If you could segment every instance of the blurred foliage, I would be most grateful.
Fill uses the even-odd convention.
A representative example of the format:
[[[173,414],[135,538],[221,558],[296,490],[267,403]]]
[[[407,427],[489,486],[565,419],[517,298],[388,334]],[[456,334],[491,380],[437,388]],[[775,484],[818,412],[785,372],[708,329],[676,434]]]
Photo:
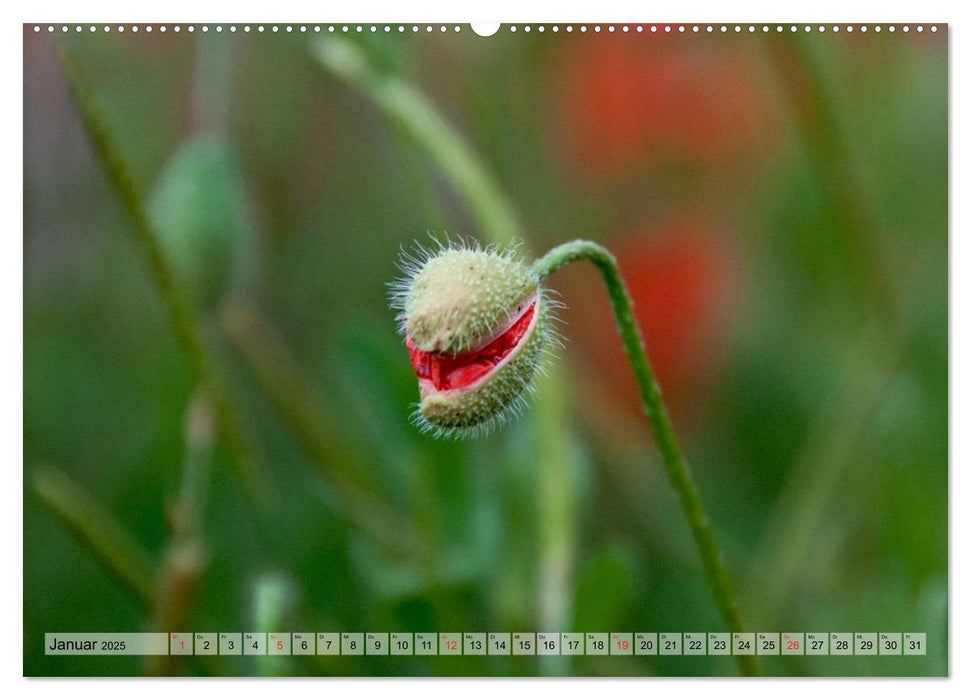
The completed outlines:
[[[247,212],[249,202],[241,183],[241,173],[226,145],[215,138],[204,137],[185,144],[175,155],[160,177],[151,197],[151,216],[170,263],[193,299],[205,307],[215,304],[225,295],[245,242],[250,238],[251,217]]]
[[[721,626],[687,530],[643,424],[600,285],[589,269],[564,270],[551,280],[566,302],[562,449],[564,506],[552,509],[536,468],[544,427],[533,414],[479,442],[438,442],[408,424],[417,389],[385,298],[398,250],[429,232],[481,235],[473,212],[413,136],[317,61],[320,38],[300,34],[47,36],[25,31],[24,432],[24,673],[31,675],[126,675],[151,671],[143,658],[44,657],[44,632],[152,630],[155,611],[84,532],[35,484],[78,485],[80,506],[128,529],[117,540],[148,552],[139,572],[171,555],[188,449],[184,423],[197,383],[125,217],[88,143],[55,55],[62,40],[93,93],[158,227],[191,279],[219,283],[196,299],[224,306],[204,319],[204,334],[227,371],[235,404],[280,498],[265,510],[250,505],[222,442],[212,453],[200,538],[208,556],[183,610],[188,631],[302,631],[538,631],[554,610],[572,631],[717,631]],[[592,238],[617,251],[688,457],[738,589],[748,628],[773,631],[925,631],[926,657],[760,657],[764,674],[926,675],[947,673],[947,33],[658,36],[506,32],[484,40],[462,31],[354,36],[379,72],[417,90],[455,127],[516,207],[534,254],[571,237]],[[731,674],[731,661],[717,657],[572,657],[548,667],[539,657],[290,657],[261,667],[253,657],[180,658],[173,671],[186,674],[480,675],[552,673],[638,675]],[[570,516],[565,540],[539,535],[549,512]]]

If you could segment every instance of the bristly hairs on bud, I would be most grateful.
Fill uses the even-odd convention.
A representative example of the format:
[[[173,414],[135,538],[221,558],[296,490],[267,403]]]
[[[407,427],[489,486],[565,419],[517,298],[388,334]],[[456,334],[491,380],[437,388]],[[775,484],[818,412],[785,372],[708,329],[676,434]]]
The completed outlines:
[[[403,275],[389,284],[389,299],[418,377],[421,397],[412,415],[412,421],[420,430],[438,437],[463,439],[484,436],[499,425],[521,414],[535,388],[536,379],[545,373],[563,340],[554,327],[557,309],[563,306],[552,291],[541,286],[537,275],[519,253],[521,242],[504,248],[496,245],[483,246],[474,239],[444,235],[441,239],[429,234],[430,244],[416,243],[412,250],[401,249],[397,263]]]
[[[426,244],[416,240],[409,249],[402,244],[399,248],[396,266],[402,275],[388,283],[390,307],[397,312],[396,319],[399,331],[403,336],[405,332],[405,306],[415,278],[431,259],[453,251],[468,251],[501,256],[511,261],[519,260],[519,249],[523,246],[522,241],[517,241],[504,249],[495,244],[484,246],[472,236],[462,236],[443,232],[438,235],[430,231],[426,234],[430,242]]]

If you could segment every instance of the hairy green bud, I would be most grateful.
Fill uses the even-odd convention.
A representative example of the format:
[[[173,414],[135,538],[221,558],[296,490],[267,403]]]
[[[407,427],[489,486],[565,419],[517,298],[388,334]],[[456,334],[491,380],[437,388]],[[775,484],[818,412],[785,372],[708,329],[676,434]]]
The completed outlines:
[[[537,374],[541,371],[555,341],[552,310],[558,305],[541,286],[533,270],[512,250],[502,251],[473,244],[447,244],[430,251],[420,247],[417,255],[402,255],[401,267],[406,276],[392,284],[392,304],[399,312],[398,320],[419,384],[420,400],[414,417],[419,427],[440,436],[463,437],[483,434],[522,410]]]

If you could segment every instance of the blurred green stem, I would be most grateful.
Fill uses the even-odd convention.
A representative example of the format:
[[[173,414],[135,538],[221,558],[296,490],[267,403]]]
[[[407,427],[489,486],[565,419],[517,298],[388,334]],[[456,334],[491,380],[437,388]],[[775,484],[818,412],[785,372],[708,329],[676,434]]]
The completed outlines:
[[[539,584],[538,619],[539,629],[557,631],[569,628],[572,617],[570,586],[572,575],[575,542],[576,482],[574,446],[569,433],[563,429],[567,419],[566,391],[562,365],[554,365],[538,387],[538,403],[535,420],[540,448],[538,452],[538,513]],[[569,655],[540,655],[539,660],[541,672],[550,675],[569,673]]]
[[[136,236],[146,256],[150,271],[166,305],[178,338],[212,398],[220,432],[234,458],[245,492],[253,502],[262,505],[272,500],[272,493],[238,415],[230,401],[226,381],[213,354],[204,341],[195,311],[189,303],[164,255],[155,231],[150,223],[141,197],[88,87],[81,78],[67,48],[63,47],[60,55],[62,67],[74,93],[82,121],[90,137],[110,183],[116,191],[126,212],[132,220]]]
[[[399,515],[371,491],[359,483],[359,478],[354,470],[343,468],[343,464],[354,464],[353,448],[334,426],[335,422],[325,413],[323,405],[311,394],[308,384],[289,351],[257,308],[239,300],[225,305],[220,319],[222,329],[303,449],[327,477],[340,498],[338,506],[350,520],[384,546],[400,554],[412,552],[420,540],[413,523]]]
[[[259,676],[278,676],[283,674],[288,664],[288,657],[280,654],[270,654],[269,646],[280,642],[272,636],[285,630],[287,611],[293,596],[289,583],[284,577],[275,573],[267,573],[260,576],[255,583],[253,598],[253,622],[256,632],[266,634],[267,648],[265,654],[255,656],[256,671]]]
[[[858,343],[852,347],[834,386],[834,396],[824,402],[806,442],[795,460],[777,499],[765,522],[763,540],[750,566],[746,591],[761,624],[770,627],[781,622],[792,592],[816,567],[820,552],[821,532],[834,505],[833,497],[849,467],[857,465],[854,458],[891,379],[900,354],[899,347],[888,346],[875,321],[865,328]]]
[[[903,303],[893,266],[859,164],[859,147],[846,122],[847,109],[833,74],[832,58],[819,43],[800,36],[790,38],[772,37],[768,42],[789,98],[793,118],[798,126],[806,158],[820,191],[822,203],[850,265],[858,271],[846,278],[859,286],[859,312],[867,318],[859,341],[846,356],[846,363],[837,380],[834,398],[825,402],[802,451],[797,456],[764,529],[764,538],[749,572],[750,592],[762,623],[767,624],[780,617],[796,582],[818,553],[817,538],[836,489],[854,459],[854,451],[864,434],[902,353],[900,338],[905,326]]]
[[[109,568],[143,600],[152,606],[156,599],[156,567],[151,557],[130,533],[124,524],[107,511],[76,482],[63,472],[52,467],[44,467],[36,470],[33,475],[33,486],[36,493],[50,510],[78,535]]]
[[[196,133],[214,133],[224,136],[227,128],[229,113],[232,61],[231,47],[232,41],[231,37],[210,33],[196,35],[196,51],[195,70],[192,100],[192,127]]]
[[[822,197],[824,208],[832,226],[839,234],[836,238],[847,261],[859,274],[846,276],[849,283],[859,285],[860,307],[870,314],[880,309],[890,332],[899,326],[899,304],[888,255],[882,243],[880,230],[875,221],[874,210],[854,158],[856,147],[839,115],[852,111],[839,103],[832,77],[827,71],[821,43],[798,34],[792,37],[770,37],[768,41],[790,100],[793,117],[801,133],[805,156]]]
[[[515,242],[520,234],[520,227],[511,207],[495,182],[449,122],[443,118],[423,94],[399,77],[382,73],[371,65],[363,51],[350,41],[337,37],[328,37],[314,42],[314,53],[321,64],[331,72],[365,94],[390,118],[423,148],[444,173],[462,200],[467,204],[484,235],[496,244],[507,245]]]
[[[171,538],[164,554],[159,574],[158,597],[155,613],[155,631],[168,632],[190,629],[187,617],[193,593],[204,571],[208,558],[204,533],[204,523],[210,476],[213,446],[213,409],[210,399],[200,391],[191,401],[186,411],[185,428],[185,456],[181,488],[178,496],[169,509]],[[171,675],[181,657],[171,655],[148,658],[148,667],[152,675]]]
[[[743,628],[729,575],[717,546],[705,511],[684,460],[644,348],[643,342],[632,311],[632,303],[614,256],[606,249],[594,242],[578,240],[559,245],[534,263],[533,269],[541,282],[562,266],[578,260],[587,260],[597,268],[605,282],[621,338],[639,389],[644,410],[649,420],[658,449],[661,454],[669,479],[679,498],[682,509],[689,525],[720,612],[731,633],[741,632]],[[751,656],[734,656],[744,675],[756,675],[756,669]]]

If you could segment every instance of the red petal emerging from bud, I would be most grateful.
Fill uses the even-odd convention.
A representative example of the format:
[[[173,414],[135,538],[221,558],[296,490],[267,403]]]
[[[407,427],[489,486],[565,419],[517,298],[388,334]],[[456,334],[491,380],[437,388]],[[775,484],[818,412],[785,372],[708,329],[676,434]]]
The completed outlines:
[[[438,354],[423,351],[416,346],[410,336],[406,335],[406,344],[413,367],[418,378],[430,382],[437,391],[442,391],[466,388],[484,376],[504,359],[520,342],[529,328],[535,311],[535,299],[516,321],[504,332],[479,349],[457,355]]]

